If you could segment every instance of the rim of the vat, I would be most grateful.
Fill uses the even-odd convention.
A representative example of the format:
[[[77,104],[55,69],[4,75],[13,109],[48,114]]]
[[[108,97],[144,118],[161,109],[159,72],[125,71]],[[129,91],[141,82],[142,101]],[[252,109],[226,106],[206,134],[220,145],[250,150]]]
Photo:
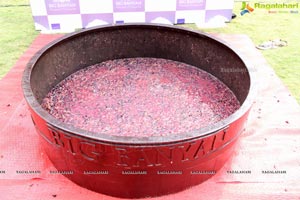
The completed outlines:
[[[134,145],[151,145],[175,143],[203,138],[215,134],[221,130],[228,128],[232,123],[239,119],[247,113],[252,105],[257,92],[255,83],[254,71],[244,59],[239,52],[230,45],[223,41],[215,37],[202,32],[172,25],[166,25],[146,23],[131,23],[129,24],[109,25],[99,26],[67,34],[46,45],[35,54],[28,63],[23,73],[22,82],[22,87],[25,99],[33,111],[43,119],[44,119],[47,124],[67,134],[77,137],[91,140],[95,142],[115,144]],[[122,136],[118,136],[98,133],[96,134],[92,132],[84,130],[62,122],[52,116],[46,111],[43,109],[34,96],[30,84],[31,71],[42,55],[46,54],[49,49],[53,48],[58,44],[65,41],[70,40],[76,37],[94,32],[108,30],[119,30],[126,27],[127,28],[156,29],[161,29],[170,30],[205,38],[217,42],[225,48],[234,53],[244,64],[248,72],[250,79],[250,86],[248,94],[244,102],[242,103],[241,107],[228,117],[212,125],[184,133],[162,136],[138,137]]]

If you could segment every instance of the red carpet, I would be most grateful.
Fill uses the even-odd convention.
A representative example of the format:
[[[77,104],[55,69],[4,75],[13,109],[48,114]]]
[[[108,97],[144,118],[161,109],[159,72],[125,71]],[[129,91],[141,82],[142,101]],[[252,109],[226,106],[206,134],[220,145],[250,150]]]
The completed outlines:
[[[157,198],[156,199],[258,199],[300,199],[300,108],[295,99],[291,97],[287,89],[282,83],[247,36],[243,35],[216,35],[238,49],[246,59],[250,62],[257,77],[258,89],[257,99],[250,114],[246,130],[241,137],[232,160],[226,164],[224,168],[212,178],[202,184],[178,193]],[[28,111],[21,89],[21,78],[24,67],[34,53],[49,42],[59,37],[59,35],[39,35],[6,76],[0,82],[0,199],[6,200],[15,199],[29,200],[42,199],[85,199],[94,200],[115,198],[93,192],[76,185],[61,175],[49,174],[49,171],[55,169],[44,153],[40,145]],[[35,170],[35,174],[24,174],[22,170]],[[241,170],[250,172],[245,174],[234,173]],[[281,172],[274,174],[264,172],[266,171]]]

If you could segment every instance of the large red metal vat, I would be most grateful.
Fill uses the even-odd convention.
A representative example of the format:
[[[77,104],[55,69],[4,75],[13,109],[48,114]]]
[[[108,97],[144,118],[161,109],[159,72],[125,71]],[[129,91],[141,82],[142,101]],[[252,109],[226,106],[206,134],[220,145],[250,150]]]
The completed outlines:
[[[163,195],[183,190],[206,180],[218,171],[230,157],[235,143],[242,132],[253,100],[253,86],[252,75],[247,65],[234,50],[222,42],[206,34],[172,26],[167,26],[148,24],[129,24],[127,25],[104,26],[90,29],[67,35],[43,48],[31,59],[24,72],[22,85],[25,97],[28,103],[36,129],[40,136],[46,152],[58,171],[79,185],[94,191],[118,197],[135,198]],[[125,137],[100,134],[96,137],[91,133],[60,122],[41,108],[40,104],[45,95],[58,83],[72,73],[85,67],[111,59],[128,58],[131,57],[152,57],[169,59],[186,63],[202,69],[212,74],[220,79],[234,92],[241,104],[240,108],[229,117],[209,127],[181,134],[162,137]]]

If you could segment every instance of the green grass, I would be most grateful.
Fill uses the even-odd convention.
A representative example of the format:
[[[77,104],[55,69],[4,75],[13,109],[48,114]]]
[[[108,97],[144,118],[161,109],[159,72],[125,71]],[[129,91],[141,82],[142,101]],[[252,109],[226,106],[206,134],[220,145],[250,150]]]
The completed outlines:
[[[234,19],[223,28],[213,29],[203,29],[201,30],[210,33],[246,34],[251,38],[254,44],[258,45],[265,41],[279,38],[288,41],[288,46],[275,49],[261,51],[267,61],[272,67],[283,82],[288,88],[292,95],[296,98],[298,103],[300,100],[300,58],[299,54],[300,44],[300,39],[299,35],[300,31],[300,8],[298,14],[287,14],[283,13],[271,14],[265,9],[255,9],[253,13],[248,13],[242,16],[240,14],[241,2],[236,2],[235,4],[234,13],[238,16]],[[254,2],[260,2],[258,1],[251,1],[250,5],[254,6]],[[196,28],[196,26],[192,24],[191,28]],[[273,0],[269,2],[275,3]],[[276,1],[278,4],[280,1]]]
[[[0,36],[0,79],[4,76],[15,63],[17,60],[28,47],[38,33],[38,32],[34,30],[34,26],[30,8],[28,0],[1,0],[0,3],[0,25],[1,23]]]
[[[239,11],[240,13],[241,2],[235,2],[234,14],[235,12],[237,14],[237,18],[228,23],[226,27],[215,29],[204,29],[205,32],[214,33],[245,34],[249,36],[256,45],[268,40],[280,38],[288,41],[288,46],[276,49],[262,51],[263,55],[299,103],[300,97],[300,58],[299,54],[300,44],[300,40],[299,35],[300,31],[300,27],[299,23],[300,19],[300,13],[296,14],[269,14],[265,9],[255,9],[254,12],[240,16]],[[20,56],[28,47],[38,33],[34,28],[30,7],[25,5],[29,5],[29,0],[0,0],[0,21],[1,25],[0,34],[0,78],[6,74]],[[250,0],[250,5],[254,6],[254,3],[259,1]],[[15,5],[10,7],[3,7],[3,5]],[[193,28],[198,28],[194,25],[188,25]],[[264,0],[270,2],[275,3],[271,0]],[[277,3],[281,2],[279,0],[275,2]]]

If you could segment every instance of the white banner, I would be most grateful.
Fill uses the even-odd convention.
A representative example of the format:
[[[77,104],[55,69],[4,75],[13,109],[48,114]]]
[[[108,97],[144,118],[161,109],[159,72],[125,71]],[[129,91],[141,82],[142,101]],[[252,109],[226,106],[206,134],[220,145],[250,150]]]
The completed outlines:
[[[45,32],[70,32],[76,29],[92,27],[98,25],[127,23],[138,22],[169,24],[174,24],[195,23],[198,25],[212,24],[212,27],[231,20],[233,6],[234,0],[165,0],[161,1],[157,0],[30,0],[31,7],[36,29]]]

